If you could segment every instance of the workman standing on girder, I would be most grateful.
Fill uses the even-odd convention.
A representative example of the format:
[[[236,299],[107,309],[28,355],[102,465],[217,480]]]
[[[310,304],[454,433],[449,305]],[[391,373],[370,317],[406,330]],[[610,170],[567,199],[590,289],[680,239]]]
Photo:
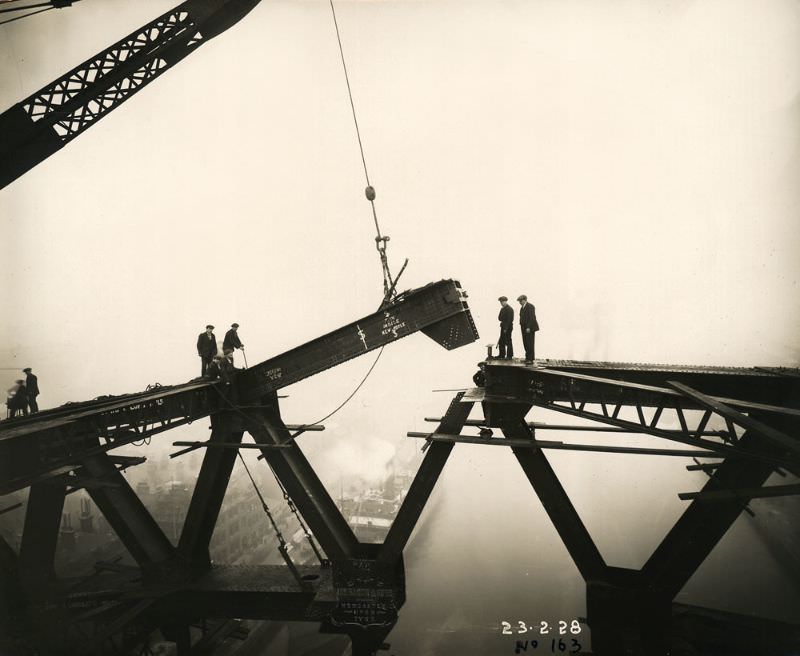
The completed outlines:
[[[9,412],[9,417],[12,418],[19,412],[26,416],[28,415],[28,402],[27,391],[24,380],[20,379],[15,381],[14,385],[7,390],[7,405]]]
[[[230,329],[226,332],[223,343],[223,354],[229,349],[231,353],[225,355],[229,355],[230,360],[233,364],[233,353],[234,349],[245,349],[239,338],[238,333],[239,323],[233,323]]]
[[[514,315],[514,311],[512,307],[508,305],[508,298],[501,295],[498,299],[501,304],[501,308],[498,317],[500,324],[500,336],[498,342],[499,354],[499,358],[504,359],[509,359],[513,358],[513,349],[512,338]]]
[[[27,401],[31,414],[36,413],[39,411],[37,399],[36,398],[40,393],[38,385],[38,377],[32,372],[32,368],[27,367],[22,370],[26,375],[25,383],[27,394]]]
[[[197,345],[198,354],[201,359],[201,377],[205,374],[206,370],[213,358],[218,352],[216,338],[213,332],[214,326],[210,324],[206,326],[206,330],[198,336]]]
[[[520,304],[520,324],[525,352],[525,360],[526,364],[532,364],[535,358],[535,334],[539,329],[539,325],[536,318],[535,307],[527,301],[527,296],[523,294],[519,296],[517,300]]]

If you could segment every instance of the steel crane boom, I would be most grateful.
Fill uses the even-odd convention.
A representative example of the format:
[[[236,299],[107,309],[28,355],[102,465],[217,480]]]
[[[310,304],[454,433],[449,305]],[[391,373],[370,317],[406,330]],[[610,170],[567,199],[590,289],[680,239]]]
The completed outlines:
[[[260,0],[187,0],[77,66],[70,71],[0,114],[0,189],[6,186],[54,153],[207,41],[231,27],[259,4]]]

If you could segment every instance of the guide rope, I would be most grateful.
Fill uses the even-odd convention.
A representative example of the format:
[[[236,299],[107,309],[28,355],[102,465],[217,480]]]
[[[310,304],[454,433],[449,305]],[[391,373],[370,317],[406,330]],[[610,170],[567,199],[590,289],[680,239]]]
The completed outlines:
[[[351,87],[345,59],[333,0],[329,0],[339,49],[353,118],[366,181],[365,196],[370,203],[376,232],[375,243],[381,262],[383,278],[384,296],[382,305],[387,303],[393,298],[396,284],[408,261],[407,258],[397,277],[393,279],[390,271],[386,249],[391,237],[382,234],[379,225],[375,203],[376,193],[370,181],[366,160]]]
[[[380,349],[375,359],[361,381],[346,399],[337,407],[327,415],[311,424],[304,424],[299,428],[301,433],[305,427],[321,423],[336,414],[340,410],[353,398],[369,377],[380,358],[383,352],[385,345],[380,347]]]
[[[289,494],[278,477],[271,464],[266,460],[290,510],[296,518],[319,562],[324,565],[325,561],[314,540],[313,535],[309,532]],[[347,398],[332,411],[320,419],[310,424],[303,424],[290,438],[290,442],[303,432],[305,428],[321,423],[335,414],[340,410],[353,398],[369,377],[383,353],[384,346],[382,346],[372,364],[360,382]],[[250,421],[257,422],[257,418],[245,412],[231,402],[218,386],[213,387],[229,407]],[[274,521],[258,489],[255,489],[273,525],[277,529]],[[282,536],[278,530],[279,543],[285,544]],[[280,552],[284,555],[284,559],[288,558],[288,554],[285,549]],[[242,461],[252,482],[252,478],[246,464]],[[241,452],[237,452],[241,460]]]
[[[270,468],[277,483],[290,510],[297,520],[307,540],[320,563],[324,565],[326,562],[318,548],[312,535],[307,528],[300,515],[290,496],[280,480],[271,464],[267,459],[267,463]]]
[[[278,549],[287,565],[297,581],[303,588],[307,585],[300,575],[297,569],[288,553],[287,544],[269,508],[256,483],[240,451],[236,452],[248,476],[259,499],[262,507],[270,522],[279,542]]]

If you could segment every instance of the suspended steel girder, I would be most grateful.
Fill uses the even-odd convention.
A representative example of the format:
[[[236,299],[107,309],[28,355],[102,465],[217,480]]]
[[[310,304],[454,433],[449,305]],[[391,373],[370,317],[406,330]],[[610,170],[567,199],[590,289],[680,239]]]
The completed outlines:
[[[141,393],[101,399],[43,411],[29,417],[0,421],[0,495],[29,486],[37,477],[68,472],[80,464],[82,458],[106,452],[123,445],[149,437],[231,407],[232,402],[221,389],[222,383],[201,380],[175,386],[161,387]],[[432,335],[444,348],[451,349],[473,342],[478,338],[463,291],[456,280],[443,280],[401,294],[394,303],[353,323],[237,373],[235,381],[237,404],[256,402],[263,395],[312,376],[341,363],[419,331],[433,331]]]
[[[261,396],[289,385],[421,330],[444,348],[451,350],[473,342],[479,338],[466,302],[466,295],[458,281],[444,280],[400,295],[393,303],[368,316],[247,369],[239,377],[237,385],[242,402],[256,401]]]

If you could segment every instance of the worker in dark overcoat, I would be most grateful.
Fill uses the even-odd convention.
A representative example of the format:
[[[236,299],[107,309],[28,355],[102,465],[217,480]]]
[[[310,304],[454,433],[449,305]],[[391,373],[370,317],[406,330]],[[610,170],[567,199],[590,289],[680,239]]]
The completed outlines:
[[[508,303],[508,299],[505,295],[498,298],[501,304],[501,308],[498,317],[500,324],[500,336],[498,341],[499,355],[500,358],[513,358],[513,349],[512,338],[514,315],[514,310]]]
[[[27,392],[24,380],[20,379],[15,381],[14,385],[7,391],[7,404],[9,412],[9,417],[13,418],[19,413],[28,416],[28,403]]]
[[[215,326],[208,324],[204,332],[199,335],[197,341],[197,351],[200,358],[201,356],[201,377],[205,374],[207,368],[218,351],[217,346],[216,338],[213,332]]]
[[[244,347],[239,338],[238,333],[239,323],[233,323],[230,329],[226,332],[223,343],[223,353],[229,349],[231,354],[229,355],[231,363],[233,363],[233,353],[234,349],[243,349]]]
[[[539,325],[536,318],[535,307],[529,303],[525,294],[519,296],[517,300],[520,304],[519,318],[522,335],[522,339],[525,352],[525,360],[527,364],[533,363],[535,356],[535,334],[539,329]]]
[[[32,370],[29,366],[22,370],[26,375],[25,385],[27,392],[27,401],[31,414],[39,412],[37,397],[40,393],[38,383],[38,377],[32,373]]]

